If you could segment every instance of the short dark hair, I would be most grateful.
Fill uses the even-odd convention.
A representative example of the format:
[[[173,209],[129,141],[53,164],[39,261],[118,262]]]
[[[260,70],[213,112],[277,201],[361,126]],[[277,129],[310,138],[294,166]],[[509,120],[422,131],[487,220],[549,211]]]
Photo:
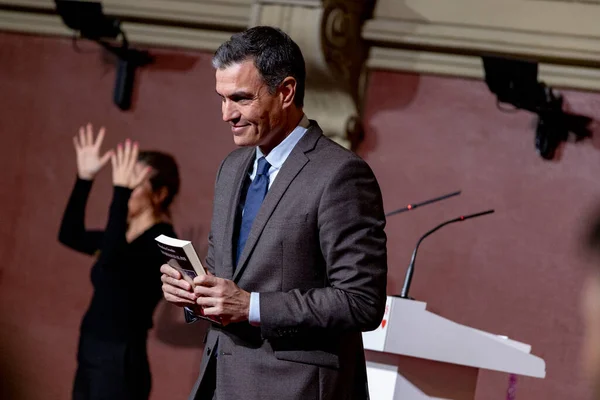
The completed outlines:
[[[140,151],[138,157],[138,161],[147,165],[154,170],[149,179],[153,192],[157,192],[164,187],[167,189],[167,195],[160,205],[160,210],[170,215],[169,208],[175,197],[178,194],[180,186],[180,179],[178,166],[173,156],[169,154],[158,151]]]
[[[304,99],[306,72],[304,58],[298,45],[284,32],[277,28],[266,26],[257,26],[235,34],[217,49],[212,60],[213,66],[218,69],[223,69],[235,64],[248,60],[252,60],[272,95],[285,78],[289,76],[294,77],[297,83],[294,103],[299,107],[303,107]]]

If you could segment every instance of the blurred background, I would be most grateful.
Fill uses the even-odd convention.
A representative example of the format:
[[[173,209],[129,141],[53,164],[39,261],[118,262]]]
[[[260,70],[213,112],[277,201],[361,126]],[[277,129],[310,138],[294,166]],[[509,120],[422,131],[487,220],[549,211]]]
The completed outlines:
[[[131,51],[146,51],[151,61],[131,70],[131,104],[116,104],[114,93],[123,43],[120,37],[110,39],[112,51],[67,26],[51,0],[0,0],[0,380],[6,399],[66,399],[70,397],[79,325],[91,295],[89,276],[92,260],[60,246],[57,240],[60,219],[76,175],[72,138],[84,123],[107,127],[105,149],[127,138],[138,140],[144,149],[159,149],[174,154],[180,165],[183,187],[174,207],[174,223],[180,237],[190,239],[204,257],[211,212],[214,178],[220,161],[235,147],[228,126],[220,120],[220,99],[215,93],[211,53],[233,33],[258,24],[276,25],[290,33],[303,49],[308,69],[306,114],[319,122],[329,136],[358,153],[371,165],[380,183],[387,211],[460,189],[461,196],[388,218],[389,294],[399,294],[413,247],[421,234],[447,219],[492,208],[495,214],[448,227],[427,239],[421,247],[410,296],[428,303],[428,309],[453,321],[533,345],[532,353],[546,360],[546,379],[518,377],[517,399],[582,400],[590,396],[580,372],[580,345],[583,332],[579,301],[586,266],[578,243],[588,215],[600,198],[600,154],[589,140],[567,144],[558,159],[546,160],[535,149],[538,110],[505,110],[487,84],[481,56],[526,60],[539,69],[538,82],[545,82],[563,97],[562,109],[594,119],[600,119],[600,1],[522,0],[334,0],[112,0],[102,2],[104,14],[120,21]],[[197,375],[206,325],[185,326],[180,309],[160,304],[149,341],[154,399],[185,399]],[[110,171],[103,171],[94,185],[87,213],[89,227],[104,226],[111,190]],[[477,399],[505,399],[510,378],[505,373],[482,371],[478,377]]]

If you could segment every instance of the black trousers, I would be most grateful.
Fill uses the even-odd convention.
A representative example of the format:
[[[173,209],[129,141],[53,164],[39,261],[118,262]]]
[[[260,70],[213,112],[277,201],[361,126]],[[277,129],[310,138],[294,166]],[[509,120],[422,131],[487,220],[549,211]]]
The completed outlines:
[[[151,375],[147,355],[145,335],[138,338],[120,342],[108,341],[97,338],[82,333],[79,344],[78,355],[78,365],[73,388],[72,400],[148,400],[151,388]]]

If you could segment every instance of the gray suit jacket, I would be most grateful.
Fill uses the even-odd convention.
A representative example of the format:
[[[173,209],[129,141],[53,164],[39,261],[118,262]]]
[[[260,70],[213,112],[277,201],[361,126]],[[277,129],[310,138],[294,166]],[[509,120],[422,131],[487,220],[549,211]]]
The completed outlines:
[[[199,378],[189,398],[200,399],[203,394],[198,392],[211,352],[217,348],[217,396],[219,400],[242,399],[368,399],[366,373],[361,331],[376,329],[380,322],[385,308],[387,265],[385,220],[380,189],[372,171],[362,159],[325,137],[315,121],[311,121],[310,127],[285,162],[268,192],[255,220],[234,273],[234,246],[240,210],[240,197],[255,155],[255,148],[241,148],[231,153],[222,163],[217,176],[212,222],[206,266],[216,276],[231,279],[247,292],[260,292],[261,327],[253,327],[248,322],[231,324],[225,327],[212,326],[207,334]]]

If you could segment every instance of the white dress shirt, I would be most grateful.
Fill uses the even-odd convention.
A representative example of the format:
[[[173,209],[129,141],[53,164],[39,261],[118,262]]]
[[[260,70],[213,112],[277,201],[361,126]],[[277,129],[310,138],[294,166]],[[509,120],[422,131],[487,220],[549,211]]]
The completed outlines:
[[[270,189],[279,171],[296,145],[306,132],[309,125],[309,121],[305,114],[299,125],[280,143],[265,157],[271,166],[268,172],[269,182],[268,189]],[[260,325],[260,296],[258,292],[252,292],[251,295],[249,309],[249,323],[255,326]],[[252,169],[248,175],[252,181],[256,175],[257,166],[259,158],[264,156],[259,147],[256,147],[256,155]],[[188,307],[184,307],[185,311],[186,322],[191,323],[195,322],[200,318]]]
[[[290,154],[296,145],[306,132],[309,124],[308,118],[304,115],[299,125],[280,143],[265,157],[267,161],[271,166],[268,172],[269,182],[268,189],[270,189],[279,171]],[[255,326],[260,325],[260,296],[258,292],[251,292],[249,311],[249,323]],[[256,147],[256,157],[250,175],[250,179],[253,180],[256,174],[258,159],[264,156],[259,147]]]

